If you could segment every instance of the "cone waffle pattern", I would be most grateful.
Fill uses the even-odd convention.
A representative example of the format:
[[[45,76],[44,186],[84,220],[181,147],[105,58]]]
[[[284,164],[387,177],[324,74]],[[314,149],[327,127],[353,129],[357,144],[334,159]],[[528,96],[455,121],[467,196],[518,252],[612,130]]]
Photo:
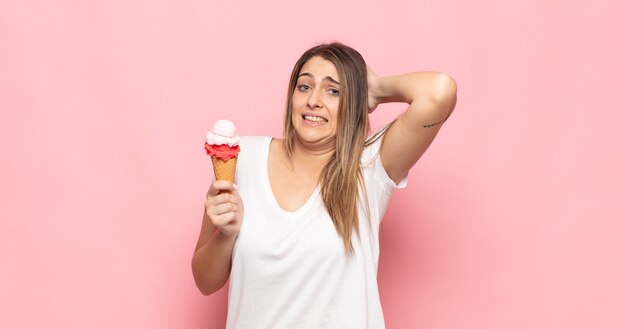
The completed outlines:
[[[215,176],[217,180],[227,180],[234,183],[235,179],[235,173],[237,161],[236,157],[228,160],[224,160],[215,156],[211,156]]]

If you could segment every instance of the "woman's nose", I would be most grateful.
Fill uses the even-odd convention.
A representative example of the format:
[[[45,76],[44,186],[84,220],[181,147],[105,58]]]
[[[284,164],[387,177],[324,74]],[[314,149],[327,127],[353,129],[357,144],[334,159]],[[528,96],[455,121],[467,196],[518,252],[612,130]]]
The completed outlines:
[[[323,106],[323,104],[321,98],[320,91],[317,89],[313,89],[309,95],[308,101],[307,103],[310,108],[319,108]]]

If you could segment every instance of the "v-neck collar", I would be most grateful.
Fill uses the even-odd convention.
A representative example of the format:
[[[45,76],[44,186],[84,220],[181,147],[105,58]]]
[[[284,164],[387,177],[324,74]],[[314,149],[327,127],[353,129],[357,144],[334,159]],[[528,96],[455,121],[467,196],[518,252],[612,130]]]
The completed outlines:
[[[320,192],[318,184],[307,200],[300,208],[294,211],[288,211],[281,208],[272,189],[269,178],[268,166],[270,149],[271,145],[272,137],[268,137],[265,143],[263,151],[264,153],[262,159],[264,159],[259,177],[263,178],[262,184],[270,200],[270,206],[276,211],[288,218],[295,219],[301,216],[309,210],[317,198]]]

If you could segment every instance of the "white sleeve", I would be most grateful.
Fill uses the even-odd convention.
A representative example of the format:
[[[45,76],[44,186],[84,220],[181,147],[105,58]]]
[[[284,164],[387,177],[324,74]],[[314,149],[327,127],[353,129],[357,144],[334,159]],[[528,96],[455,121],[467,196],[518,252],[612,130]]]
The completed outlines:
[[[390,194],[396,189],[402,189],[406,187],[408,182],[408,172],[397,184],[390,178],[383,165],[380,155],[380,147],[382,144],[382,138],[379,138],[377,141],[364,149],[362,165],[363,163],[364,170],[371,170],[374,177],[377,181],[378,185],[382,187],[384,191]]]

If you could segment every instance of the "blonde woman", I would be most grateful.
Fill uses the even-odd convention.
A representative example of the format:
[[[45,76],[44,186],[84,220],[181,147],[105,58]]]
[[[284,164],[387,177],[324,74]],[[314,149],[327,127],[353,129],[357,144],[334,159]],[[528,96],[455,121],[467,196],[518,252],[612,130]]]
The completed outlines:
[[[236,186],[226,181],[215,181],[208,190],[202,227],[192,262],[195,281],[202,294],[208,295],[218,290],[230,279],[227,328],[345,328],[385,328],[376,279],[379,253],[378,232],[389,198],[394,190],[406,186],[407,173],[427,149],[454,108],[456,101],[456,83],[447,74],[432,72],[419,72],[390,77],[379,77],[369,70],[361,54],[340,42],[313,47],[304,53],[294,67],[289,85],[282,140],[269,137],[241,137]],[[379,103],[404,102],[410,105],[398,118],[368,138],[369,125],[368,116]]]

